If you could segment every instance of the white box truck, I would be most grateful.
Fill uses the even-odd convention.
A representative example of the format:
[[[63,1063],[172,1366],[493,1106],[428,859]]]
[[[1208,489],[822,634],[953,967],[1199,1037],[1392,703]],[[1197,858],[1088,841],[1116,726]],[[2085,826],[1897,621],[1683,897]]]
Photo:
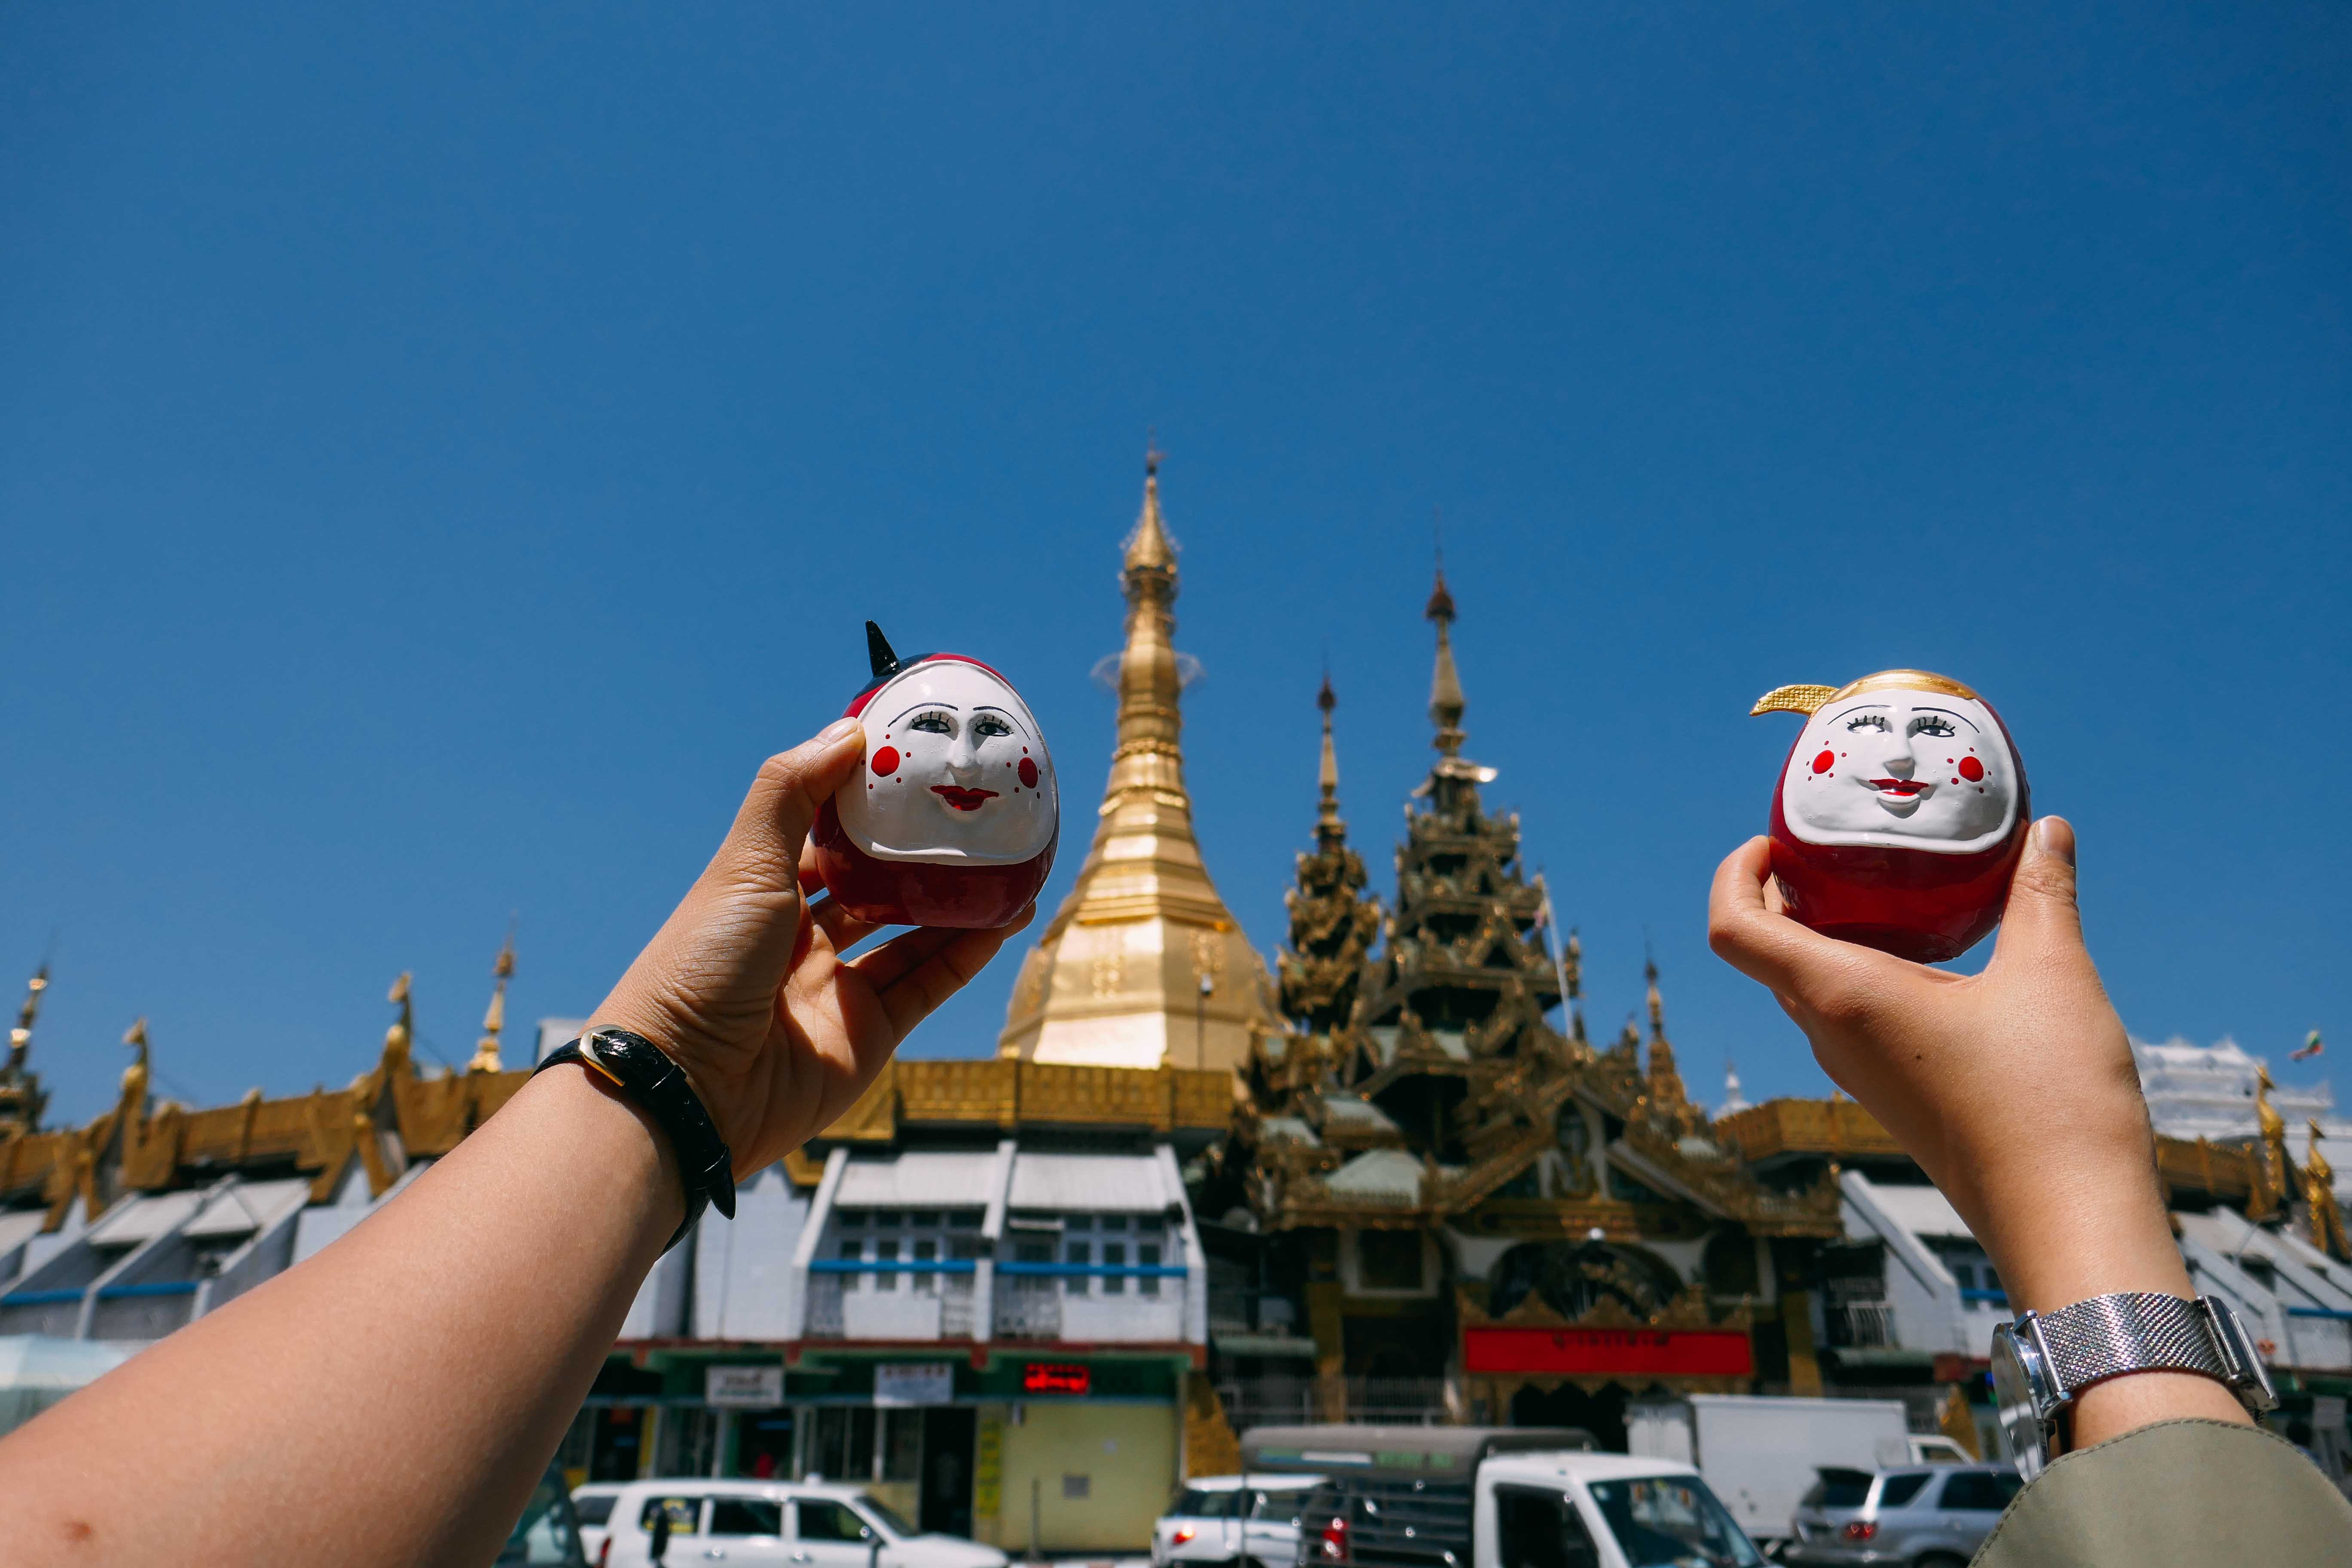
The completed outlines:
[[[1867,1470],[1915,1463],[1966,1462],[1969,1458],[1947,1436],[1914,1437],[1908,1430],[1905,1405],[1901,1401],[1696,1394],[1685,1398],[1633,1405],[1627,1412],[1628,1447],[1631,1454],[1692,1464],[1747,1532],[1759,1542],[1788,1540],[1792,1514],[1823,1465]]]

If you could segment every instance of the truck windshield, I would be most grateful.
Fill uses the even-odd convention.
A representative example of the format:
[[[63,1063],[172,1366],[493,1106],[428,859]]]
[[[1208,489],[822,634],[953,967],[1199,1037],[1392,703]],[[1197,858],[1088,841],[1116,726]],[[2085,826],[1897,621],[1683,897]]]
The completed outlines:
[[[1632,1568],[1760,1568],[1764,1559],[1703,1483],[1696,1475],[1590,1482],[1589,1490]]]

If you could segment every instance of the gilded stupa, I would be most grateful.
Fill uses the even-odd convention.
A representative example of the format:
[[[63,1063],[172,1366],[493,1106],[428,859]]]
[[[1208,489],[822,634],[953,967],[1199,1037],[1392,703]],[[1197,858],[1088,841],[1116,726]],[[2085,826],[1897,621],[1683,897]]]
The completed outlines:
[[[1207,875],[1194,832],[1181,751],[1180,670],[1171,638],[1178,579],[1176,550],[1160,511],[1156,453],[1148,458],[1142,511],[1125,546],[1126,642],[1119,658],[1117,744],[1093,842],[1072,889],[1023,965],[1010,1005],[999,1056],[1039,1062],[1102,1067],[1231,1068],[1249,1059],[1254,1040],[1279,1030],[1266,969]]]

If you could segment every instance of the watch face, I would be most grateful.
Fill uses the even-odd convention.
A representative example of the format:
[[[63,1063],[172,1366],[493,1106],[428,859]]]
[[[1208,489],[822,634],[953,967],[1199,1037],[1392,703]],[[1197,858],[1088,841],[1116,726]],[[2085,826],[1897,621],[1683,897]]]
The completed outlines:
[[[2003,1324],[1995,1330],[1990,1357],[1997,1417],[2005,1447],[2022,1478],[2030,1481],[2042,1469],[2046,1458],[2046,1437],[2035,1390],[2034,1348],[2015,1335],[2011,1325]]]

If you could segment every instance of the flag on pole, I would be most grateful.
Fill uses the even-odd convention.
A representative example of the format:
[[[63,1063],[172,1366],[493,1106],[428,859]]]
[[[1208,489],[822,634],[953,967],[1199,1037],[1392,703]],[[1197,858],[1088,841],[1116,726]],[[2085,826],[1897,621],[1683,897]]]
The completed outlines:
[[[2316,1057],[2324,1052],[2325,1045],[2320,1031],[2314,1029],[2309,1032],[2303,1047],[2289,1053],[2289,1059],[2299,1061]]]

